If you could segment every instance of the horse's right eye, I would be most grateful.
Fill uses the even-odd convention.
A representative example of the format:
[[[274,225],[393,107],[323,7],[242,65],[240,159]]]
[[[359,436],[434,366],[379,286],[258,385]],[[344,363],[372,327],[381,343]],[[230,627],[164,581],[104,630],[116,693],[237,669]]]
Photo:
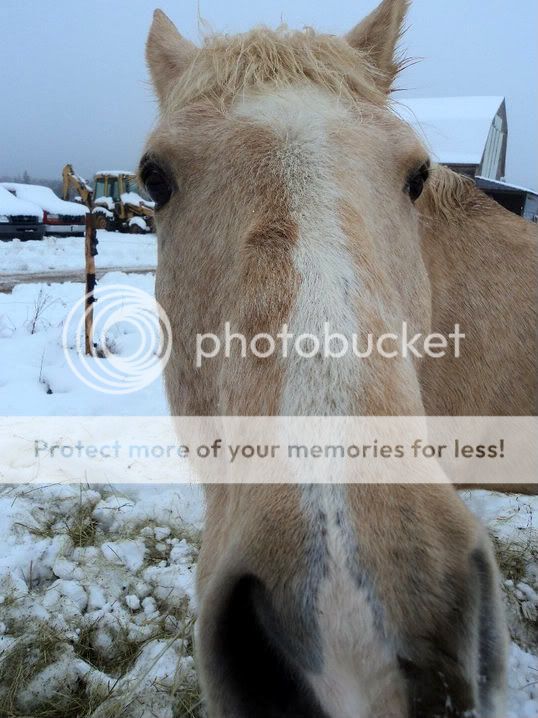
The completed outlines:
[[[141,178],[145,188],[151,198],[155,203],[155,209],[159,210],[169,201],[176,188],[174,183],[166,172],[158,165],[154,162],[149,162],[141,167]]]
[[[430,172],[430,161],[426,160],[419,169],[411,173],[405,186],[405,190],[413,203],[419,198],[423,191],[425,184],[428,179]]]

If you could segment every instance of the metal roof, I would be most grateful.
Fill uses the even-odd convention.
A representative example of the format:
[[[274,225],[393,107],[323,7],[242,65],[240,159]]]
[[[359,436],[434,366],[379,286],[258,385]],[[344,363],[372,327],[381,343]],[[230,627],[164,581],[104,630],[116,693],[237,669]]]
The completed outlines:
[[[478,185],[486,187],[489,189],[503,190],[509,192],[521,192],[538,196],[538,194],[535,190],[525,187],[498,180],[494,180],[490,178],[477,175],[475,179]]]
[[[411,125],[430,151],[434,160],[443,164],[480,165],[491,125],[505,98],[498,96],[469,96],[465,97],[404,98],[392,105],[395,113]]]

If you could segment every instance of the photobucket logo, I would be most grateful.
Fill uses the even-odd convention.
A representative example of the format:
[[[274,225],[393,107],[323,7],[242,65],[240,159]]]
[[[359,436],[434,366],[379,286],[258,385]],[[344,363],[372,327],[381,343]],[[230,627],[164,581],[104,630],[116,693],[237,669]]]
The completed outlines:
[[[84,384],[99,392],[116,395],[133,393],[152,383],[161,373],[170,356],[172,331],[167,315],[151,294],[132,286],[116,284],[98,287],[93,293],[95,300],[93,304],[93,355],[85,355],[85,323],[89,311],[86,307],[86,294],[72,308],[65,320],[62,334],[64,354],[71,370]]]
[[[286,359],[292,353],[304,359],[319,357],[337,359],[351,355],[360,358],[367,358],[376,353],[384,358],[391,359],[398,357],[406,359],[411,357],[422,358],[426,356],[433,358],[440,358],[450,353],[458,359],[461,352],[461,341],[465,338],[465,334],[461,332],[459,323],[454,325],[454,330],[448,334],[432,333],[425,335],[421,333],[410,334],[408,324],[404,320],[399,334],[390,332],[375,336],[371,333],[360,337],[356,334],[347,335],[331,331],[330,323],[325,321],[322,336],[310,333],[296,334],[289,332],[288,324],[284,324],[276,335],[265,333],[256,334],[249,340],[241,333],[232,331],[230,322],[225,322],[223,337],[213,333],[196,334],[196,365],[199,369],[205,360],[212,359],[223,353],[225,358],[238,357],[245,358],[250,355],[257,358],[265,359],[276,354]]]

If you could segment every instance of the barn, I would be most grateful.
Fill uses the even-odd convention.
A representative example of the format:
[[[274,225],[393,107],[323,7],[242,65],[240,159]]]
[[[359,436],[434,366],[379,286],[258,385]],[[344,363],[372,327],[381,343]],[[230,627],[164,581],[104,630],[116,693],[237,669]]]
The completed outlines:
[[[504,182],[508,136],[508,126],[505,98],[497,96],[469,96],[465,97],[405,98],[394,106],[396,113],[411,124],[429,149],[434,160],[474,179],[477,186],[509,210],[533,221],[538,221],[538,194],[529,189]]]

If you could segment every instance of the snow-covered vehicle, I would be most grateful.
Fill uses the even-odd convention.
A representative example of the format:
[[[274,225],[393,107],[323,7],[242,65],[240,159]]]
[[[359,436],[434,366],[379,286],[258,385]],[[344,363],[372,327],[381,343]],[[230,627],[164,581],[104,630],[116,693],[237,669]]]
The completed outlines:
[[[66,201],[73,189],[78,196],[77,200],[90,207],[95,219],[95,225],[97,229],[134,233],[146,233],[154,231],[154,202],[145,196],[136,183],[136,177],[133,172],[117,170],[97,172],[94,178],[94,185],[93,189],[83,177],[75,173],[72,164],[66,164],[62,170],[63,184],[63,196]]]
[[[136,182],[136,177],[132,172],[124,171],[101,171],[96,173],[94,181],[93,211],[96,216],[96,227],[104,229],[111,229],[135,233],[144,233],[154,231],[154,202],[142,196],[141,192]]]
[[[44,234],[43,211],[35,204],[18,199],[4,187],[0,185],[0,239],[5,240],[10,240],[16,238],[23,240],[41,240]]]
[[[61,199],[48,187],[36,185],[6,182],[1,185],[18,198],[36,205],[42,209],[45,234],[50,235],[58,235],[81,236],[85,234],[85,216],[88,210],[81,204],[74,202],[68,202]]]

